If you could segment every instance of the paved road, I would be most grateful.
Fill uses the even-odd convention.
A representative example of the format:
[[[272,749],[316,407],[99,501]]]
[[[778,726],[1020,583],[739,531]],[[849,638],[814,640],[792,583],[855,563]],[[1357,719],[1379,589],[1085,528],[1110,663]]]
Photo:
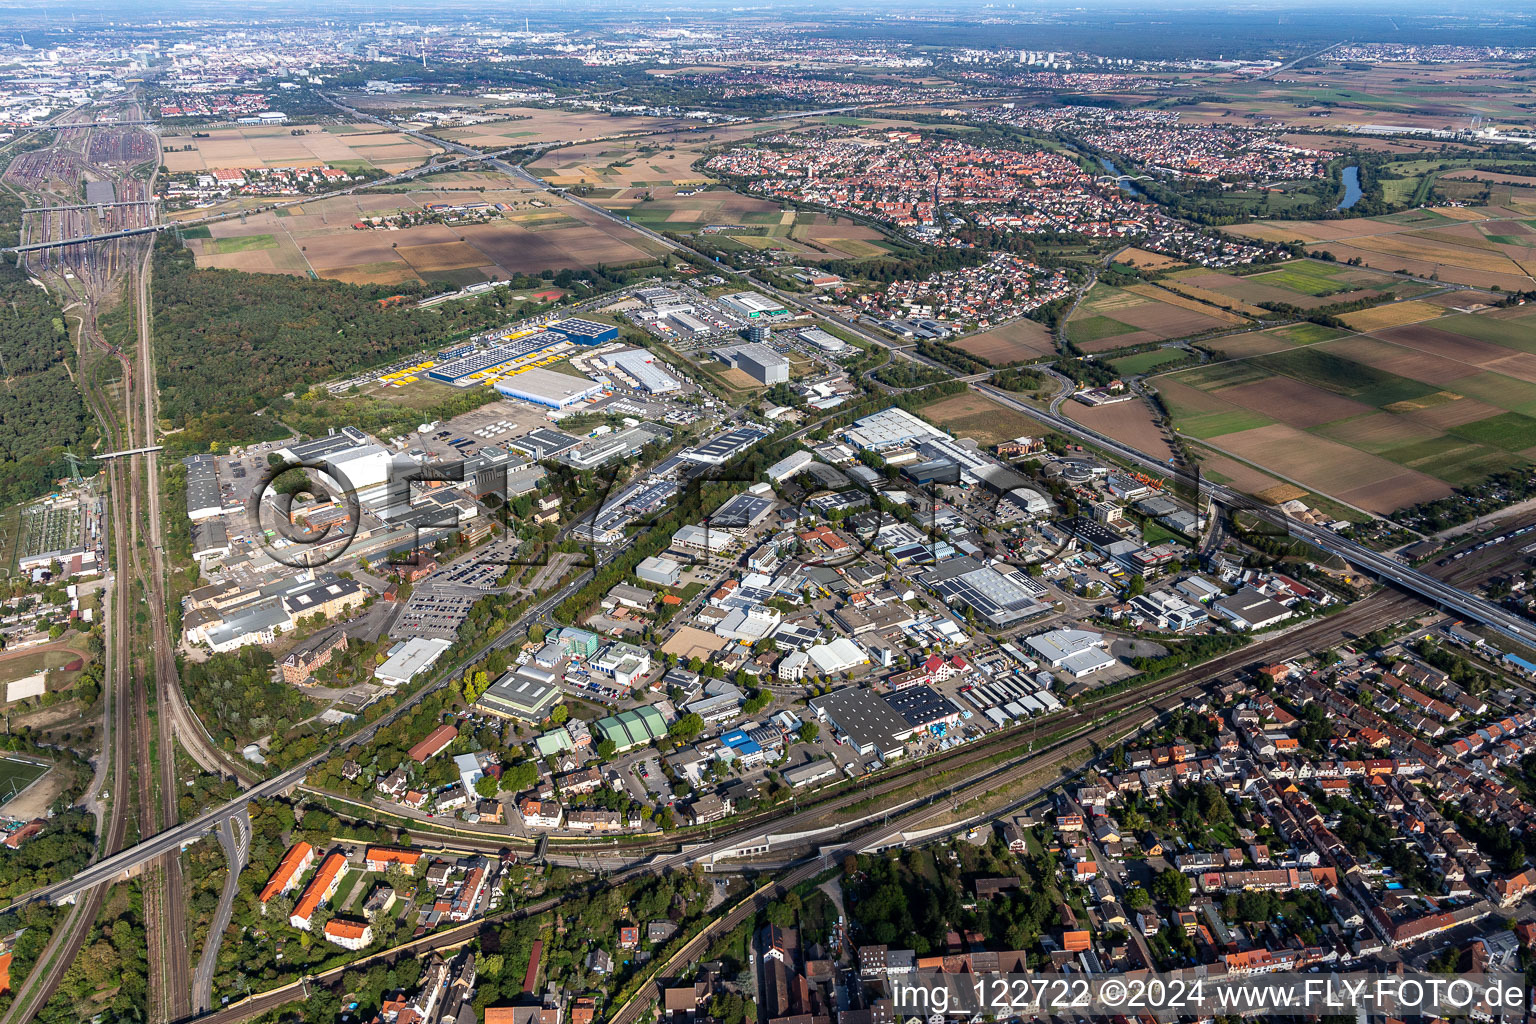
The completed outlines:
[[[237,812],[220,821],[217,834],[228,859],[229,867],[221,897],[205,940],[205,945],[193,978],[192,1011],[194,1015],[205,1013],[211,1008],[213,976],[222,939],[232,917],[233,904],[239,890],[239,876],[249,861],[250,844],[252,829],[247,805],[242,805]]]

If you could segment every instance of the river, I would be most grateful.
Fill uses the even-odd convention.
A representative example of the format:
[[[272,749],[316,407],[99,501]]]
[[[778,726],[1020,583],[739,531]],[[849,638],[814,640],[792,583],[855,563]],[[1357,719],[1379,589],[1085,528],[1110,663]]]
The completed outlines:
[[[1130,195],[1142,195],[1141,191],[1131,182],[1120,178],[1117,183],[1121,190]],[[1108,174],[1118,176],[1122,173],[1113,162],[1100,156],[1099,161]]]
[[[1355,205],[1363,195],[1359,182],[1359,168],[1355,164],[1343,169],[1342,177],[1344,188],[1344,195],[1342,200],[1335,209],[1341,210],[1348,209]]]

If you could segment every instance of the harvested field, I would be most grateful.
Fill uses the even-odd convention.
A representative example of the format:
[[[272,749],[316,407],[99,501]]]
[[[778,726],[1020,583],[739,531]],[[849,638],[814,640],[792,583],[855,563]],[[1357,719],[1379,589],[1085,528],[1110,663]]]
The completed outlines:
[[[444,151],[396,131],[389,131],[370,125],[358,125],[359,131],[341,134],[305,125],[287,125],[201,129],[199,138],[188,135],[166,135],[162,161],[172,174],[220,169],[250,169],[280,167],[351,166],[372,167],[392,173],[420,165],[432,155]]]
[[[1343,315],[1341,319],[1352,328],[1361,331],[1371,331],[1414,323],[1438,317],[1443,314],[1443,309],[1431,303],[1415,300],[1392,303]]]
[[[1536,186],[1536,177],[1502,172],[1478,170],[1474,168],[1463,168],[1446,172],[1440,176],[1442,179],[1482,181],[1525,186]]]
[[[1460,361],[1435,354],[1432,348],[1424,350],[1404,347],[1368,336],[1357,336],[1330,343],[1327,351],[1393,374],[1441,387],[1451,386],[1454,382],[1477,372],[1477,368]]]
[[[505,118],[479,124],[443,130],[442,136],[463,144],[483,148],[504,148],[583,139],[596,139],[629,133],[652,131],[684,124],[678,120],[627,116],[610,116],[602,113],[531,107],[508,106],[495,109]]]
[[[998,366],[1052,355],[1055,350],[1054,340],[1049,329],[1039,322],[1027,319],[1019,319],[998,328],[972,335],[956,343],[954,348]]]
[[[1407,417],[1386,412],[1373,412],[1368,414],[1319,426],[1313,429],[1312,433],[1337,441],[1373,454],[1377,454],[1415,442],[1432,440],[1441,436],[1440,430]]]
[[[662,145],[647,138],[638,140],[588,143],[552,150],[530,168],[552,184],[564,186],[583,185],[622,187],[678,186],[713,183],[715,179],[692,169],[691,165],[699,156],[698,148],[671,144]]]
[[[986,447],[1033,433],[1038,435],[1039,425],[1035,420],[992,401],[984,395],[972,390],[947,397],[922,407],[919,412],[922,417],[959,437],[970,437]]]
[[[1246,321],[1239,317],[1171,295],[1151,285],[1136,285],[1120,289],[1098,283],[1067,322],[1067,336],[1086,352],[1098,352],[1199,334]],[[1199,311],[1184,306],[1195,305]]]
[[[1516,351],[1495,343],[1425,325],[1415,325],[1376,332],[1377,336],[1398,345],[1461,362],[1474,368],[1493,371],[1500,374],[1526,381],[1536,382],[1536,354]]]
[[[1224,455],[1203,448],[1198,450],[1202,473],[1217,481],[1228,485],[1240,491],[1253,495],[1268,492],[1277,487],[1287,488],[1287,494],[1291,491],[1305,493],[1289,484],[1285,484],[1255,468]]]
[[[1475,222],[1508,217],[1517,220],[1526,215],[1518,211],[1507,213],[1501,208],[1487,207],[1481,209],[1447,208],[1435,210],[1414,210],[1382,217],[1351,221],[1265,222],[1235,226],[1225,229],[1237,234],[1274,241],[1298,240],[1325,249],[1341,262],[1358,258],[1364,265],[1386,271],[1403,270],[1421,277],[1437,275],[1443,280],[1485,288],[1496,285],[1509,291],[1533,287],[1526,237],[1496,236],[1505,241],[1519,241],[1519,247],[1502,246],[1484,237]]]
[[[314,274],[353,283],[390,284],[418,281],[438,281],[455,286],[549,269],[576,269],[644,262],[661,252],[660,245],[571,203],[530,189],[508,188],[476,194],[479,198],[505,206],[504,216],[486,223],[413,225],[393,231],[352,227],[366,217],[420,211],[429,203],[442,202],[449,194],[436,190],[345,196],[305,203],[302,212],[282,217],[270,212],[212,226],[210,239],[188,241],[200,265],[271,273]]]
[[[1224,337],[1203,343],[1202,346],[1209,347],[1217,359],[1241,359],[1282,350],[1294,344],[1272,330]]]
[[[1268,419],[1302,428],[1369,413],[1371,407],[1291,378],[1276,376],[1263,381],[1221,389],[1218,393],[1221,398],[1259,413]]]
[[[1142,295],[1155,301],[1209,317],[1230,325],[1239,325],[1247,322],[1246,317],[1238,314],[1242,312],[1251,312],[1258,316],[1264,311],[1225,301],[1225,297],[1219,296],[1214,297],[1224,300],[1223,304],[1233,305],[1237,313],[1214,307],[1210,304],[1211,298],[1197,294],[1200,289],[1184,289],[1190,294],[1182,294],[1169,288],[1150,284],[1129,285],[1126,290]]]
[[[1487,341],[1514,350],[1529,353],[1536,353],[1536,323],[1498,316],[1498,312],[1510,312],[1501,310],[1489,315],[1467,315],[1449,316],[1437,322],[1435,326],[1439,329],[1479,340]]]
[[[1132,446],[1163,460],[1173,459],[1176,455],[1163,428],[1155,419],[1145,400],[1137,400],[1093,407],[1076,402],[1065,402],[1062,407],[1068,417],[1104,435]]]
[[[1441,480],[1347,446],[1280,424],[1276,424],[1212,438],[1211,444],[1295,480],[1313,490],[1382,515],[1405,505],[1449,495],[1450,487]]]
[[[1117,261],[1127,263],[1139,269],[1148,270],[1161,270],[1184,266],[1183,262],[1172,257],[1166,255],[1137,248],[1131,248],[1119,254]]]

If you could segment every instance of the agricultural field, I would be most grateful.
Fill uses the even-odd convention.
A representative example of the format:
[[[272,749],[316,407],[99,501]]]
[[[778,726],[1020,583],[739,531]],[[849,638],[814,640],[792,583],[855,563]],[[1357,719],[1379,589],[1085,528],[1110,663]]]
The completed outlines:
[[[1383,327],[1368,333],[1318,340],[1259,355],[1170,373],[1155,382],[1180,431],[1220,451],[1358,507],[1381,513],[1438,495],[1494,472],[1528,464],[1536,453],[1536,312],[1517,307],[1481,313],[1444,316],[1432,322]]]
[[[211,226],[206,237],[186,239],[200,266],[322,277],[360,284],[393,284],[422,281],[460,286],[549,269],[578,269],[635,263],[654,259],[663,247],[570,202],[530,188],[475,191],[474,201],[493,205],[495,218],[483,223],[426,223],[398,228],[357,228],[369,218],[422,214],[431,203],[464,203],[464,194],[433,189],[340,196]]]
[[[165,134],[161,161],[172,174],[217,169],[332,166],[344,170],[374,169],[393,173],[417,166],[444,150],[401,133],[369,124],[323,126],[291,125],[215,128],[200,130],[198,139],[189,134]]]
[[[878,229],[855,223],[844,217],[791,209],[780,204],[742,195],[725,187],[703,188],[668,188],[628,188],[612,190],[611,194],[592,197],[592,201],[652,230],[706,238],[710,244],[726,249],[783,250],[806,262],[827,259],[864,259],[885,256],[894,250]]]
[[[1194,335],[1247,323],[1244,318],[1146,284],[1120,288],[1100,283],[1095,285],[1067,322],[1066,333],[1069,340],[1085,352],[1094,353]]]
[[[1049,328],[1039,322],[1025,318],[1021,318],[997,328],[971,335],[953,344],[956,349],[997,366],[1048,357],[1054,354],[1055,344]]]
[[[1507,291],[1529,290],[1536,285],[1536,190],[1504,187],[1497,191],[1494,204],[1480,208],[1447,207],[1414,210],[1375,218],[1330,221],[1258,222],[1224,229],[1237,234],[1273,241],[1297,241],[1308,245],[1314,253],[1326,251],[1340,261],[1359,260],[1362,266],[1480,288],[1497,287]],[[1397,288],[1393,294],[1401,298],[1408,294]],[[1347,296],[1337,296],[1328,301],[1345,301]]]
[[[1153,371],[1160,366],[1187,358],[1189,354],[1187,350],[1179,347],[1164,347],[1111,360],[1109,364],[1118,375],[1138,375]]]
[[[959,437],[970,437],[983,446],[993,445],[1022,436],[1039,434],[1039,424],[1025,415],[999,405],[979,393],[969,391],[943,398],[920,409],[922,417]]]
[[[1160,271],[1185,266],[1183,262],[1170,256],[1137,248],[1130,248],[1120,253],[1116,258],[1117,262],[1125,263],[1142,270]]]
[[[529,169],[553,185],[567,187],[580,185],[625,188],[684,186],[713,183],[715,179],[693,170],[691,166],[701,155],[697,146],[685,144],[694,140],[677,140],[669,135],[667,142],[651,138],[639,140],[582,143],[550,151]]]
[[[612,116],[594,112],[515,106],[495,106],[486,110],[484,117],[494,118],[478,124],[439,129],[426,122],[410,124],[461,144],[491,150],[605,137],[630,133],[662,130],[681,124],[677,120],[629,116]]]
[[[1062,404],[1062,411],[1069,418],[1093,430],[1164,460],[1172,460],[1176,454],[1162,426],[1158,423],[1146,401],[1138,400],[1099,406],[1087,406],[1071,400]]]
[[[1406,302],[1391,303],[1343,315],[1339,318],[1351,328],[1358,331],[1371,331],[1434,319],[1444,312],[1443,308],[1428,302],[1411,300]]]
[[[1306,309],[1367,299],[1386,299],[1426,291],[1428,287],[1362,268],[1314,260],[1295,260],[1269,270],[1240,275],[1198,268],[1173,274],[1171,283],[1182,290],[1201,289],[1191,293],[1203,298],[1215,295],[1251,308],[1262,302],[1282,303]]]

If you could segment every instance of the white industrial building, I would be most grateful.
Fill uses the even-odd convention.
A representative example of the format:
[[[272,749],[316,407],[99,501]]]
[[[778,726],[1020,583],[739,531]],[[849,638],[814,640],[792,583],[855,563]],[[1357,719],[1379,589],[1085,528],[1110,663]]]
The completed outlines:
[[[1033,518],[1051,514],[1054,507],[1049,498],[1032,488],[1014,488],[1006,493],[1000,505],[1016,508],[1026,517]]]
[[[742,315],[753,319],[764,316],[780,315],[786,312],[784,305],[777,301],[769,299],[755,292],[741,292],[720,297],[718,301],[724,306]]]
[[[772,633],[782,623],[783,615],[779,610],[760,605],[747,609],[733,609],[713,628],[716,635],[752,645]]]
[[[815,347],[826,354],[833,355],[844,354],[852,350],[852,346],[819,327],[810,327],[797,332],[796,336],[802,341]]]
[[[1026,638],[1026,642],[1040,657],[1043,662],[1074,677],[1079,678],[1115,665],[1117,660],[1105,650],[1105,642],[1102,634],[1080,629],[1058,629]]]
[[[869,663],[869,655],[852,640],[846,637],[839,637],[829,643],[809,648],[806,653],[820,674],[829,676],[849,671],[855,668]]]
[[[641,581],[667,587],[676,587],[680,581],[681,564],[674,560],[660,556],[652,556],[641,561],[636,569],[636,575]]]
[[[642,349],[628,349],[604,355],[600,359],[606,366],[632,381],[637,389],[652,394],[660,394],[678,391],[681,387],[680,381],[665,370],[650,352]]]
[[[418,675],[430,669],[447,649],[453,645],[451,641],[441,638],[414,637],[400,642],[389,649],[387,660],[374,671],[375,679],[382,684],[394,687],[406,685]]]
[[[775,483],[794,476],[803,471],[814,462],[814,456],[808,451],[797,451],[771,466],[765,471],[770,482]]]
[[[593,380],[535,367],[520,372],[496,382],[496,391],[507,397],[555,409],[562,409],[577,404],[603,392],[603,385]]]
[[[897,407],[892,407],[856,420],[842,435],[857,448],[879,452],[909,445],[917,441],[946,436],[942,431],[911,413]]]
[[[762,383],[770,385],[788,382],[790,365],[787,357],[762,343],[753,342],[747,344],[719,349],[715,353],[716,357],[732,368],[742,370]]]
[[[671,543],[672,547],[682,550],[691,550],[713,554],[725,551],[737,542],[738,538],[734,533],[723,529],[709,529],[701,525],[689,524],[680,528],[674,533]]]

